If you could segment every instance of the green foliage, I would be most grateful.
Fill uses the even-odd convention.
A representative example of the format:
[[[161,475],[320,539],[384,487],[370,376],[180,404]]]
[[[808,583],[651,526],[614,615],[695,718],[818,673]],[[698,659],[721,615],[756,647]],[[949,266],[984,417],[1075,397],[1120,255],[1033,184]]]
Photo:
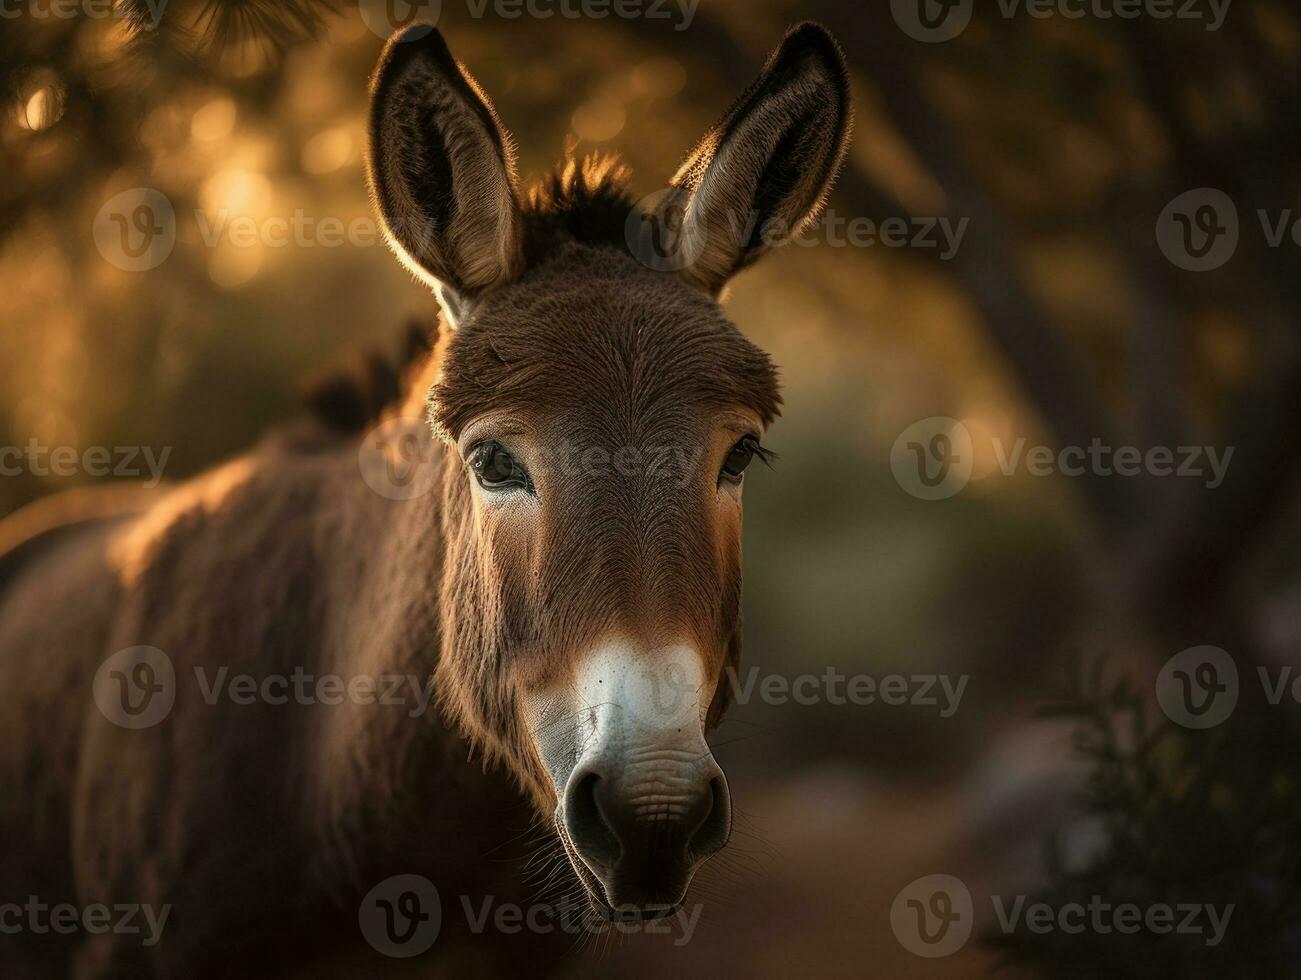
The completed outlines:
[[[996,940],[1012,962],[1030,965],[1047,977],[1279,977],[1295,975],[1301,900],[1301,796],[1296,775],[1283,757],[1259,751],[1261,745],[1276,744],[1259,736],[1260,716],[1243,709],[1222,726],[1199,732],[1180,727],[1151,709],[1150,702],[1126,680],[1106,680],[1100,662],[1082,671],[1069,696],[1045,713],[1079,721],[1073,748],[1090,766],[1080,805],[1083,818],[1102,832],[1103,844],[1088,856],[1072,855],[1064,833],[1046,846],[1047,891],[1033,898],[1058,909],[1071,902],[1087,905],[1096,896],[1113,906],[1129,902],[1139,906],[1197,904],[1233,909],[1222,942],[1211,948],[1203,935],[1178,932],[1160,935],[1143,930],[1131,935],[1090,930],[1074,936],[1057,930],[1038,934],[1022,929]]]

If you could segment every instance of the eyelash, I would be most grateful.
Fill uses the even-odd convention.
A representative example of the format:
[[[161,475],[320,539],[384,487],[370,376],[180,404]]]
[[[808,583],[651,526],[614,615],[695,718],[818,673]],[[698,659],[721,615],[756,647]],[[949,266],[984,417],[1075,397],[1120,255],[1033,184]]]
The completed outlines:
[[[511,451],[494,440],[486,440],[473,446],[467,456],[467,465],[484,491],[499,493],[520,489],[536,494],[531,478],[520,461]],[[759,437],[749,433],[736,442],[729,452],[719,473],[719,484],[726,482],[739,486],[745,473],[756,457],[770,468],[778,456],[759,442]],[[500,472],[493,474],[502,478],[493,480],[487,472],[487,467],[495,462],[501,468],[504,460],[510,463],[510,470],[503,476]]]
[[[468,455],[467,464],[484,491],[501,493],[521,489],[531,493],[535,492],[531,478],[518,458],[505,447],[494,440],[487,440],[472,447]],[[502,457],[510,461],[511,469],[502,480],[492,480],[487,476],[486,467],[495,461],[500,461]]]
[[[756,457],[770,468],[777,455],[761,445],[757,436],[750,434],[743,437],[733,446],[725,460],[719,476],[719,483],[728,482],[739,486],[746,471]],[[739,454],[745,457],[738,462],[733,459]],[[729,471],[729,463],[734,465]]]

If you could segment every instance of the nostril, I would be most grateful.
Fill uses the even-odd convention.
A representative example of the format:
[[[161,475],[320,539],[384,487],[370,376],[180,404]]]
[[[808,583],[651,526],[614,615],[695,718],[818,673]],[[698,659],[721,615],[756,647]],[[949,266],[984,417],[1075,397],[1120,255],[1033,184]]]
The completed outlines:
[[[708,857],[719,850],[726,844],[730,831],[730,798],[726,783],[721,776],[716,776],[710,781],[707,808],[700,823],[690,837],[690,848],[697,859]]]
[[[565,826],[573,845],[584,859],[609,868],[619,859],[621,849],[618,840],[603,813],[597,798],[601,778],[596,772],[589,772],[571,780],[565,801]]]

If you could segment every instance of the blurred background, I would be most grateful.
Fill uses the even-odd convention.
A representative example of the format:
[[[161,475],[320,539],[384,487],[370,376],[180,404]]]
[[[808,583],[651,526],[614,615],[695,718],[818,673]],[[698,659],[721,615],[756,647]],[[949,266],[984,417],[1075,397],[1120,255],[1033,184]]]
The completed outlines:
[[[687,975],[978,976],[1011,961],[1008,975],[1208,976],[1229,966],[1270,976],[1295,953],[1299,871],[1295,709],[1246,695],[1259,665],[1272,670],[1301,660],[1301,524],[1295,489],[1301,425],[1297,241],[1288,230],[1298,199],[1301,19],[1294,3],[1240,0],[1197,17],[1103,16],[1107,5],[1066,4],[1034,17],[1021,6],[821,0],[713,0],[663,6],[663,17],[507,17],[495,6],[443,0],[438,24],[518,140],[522,175],[536,178],[567,153],[617,152],[632,169],[636,198],[661,188],[689,148],[755,74],[789,23],[816,18],[840,38],[852,68],[857,105],[853,156],[830,203],[833,219],[908,222],[904,244],[852,241],[829,221],[735,280],[725,303],[730,316],[782,366],[786,414],[766,439],[781,460],[753,478],[745,503],[746,677],[815,674],[967,678],[960,706],[765,703],[757,695],[735,709],[716,738],[741,816],[729,863],[704,875],[702,924],[685,947],[645,936],[576,955],[568,974]],[[435,303],[374,235],[363,170],[367,81],[383,42],[374,4],[171,0],[155,25],[150,5],[10,0],[0,36],[5,86],[0,146],[0,445],[170,447],[165,478],[174,483],[229,457],[295,411],[304,382],[369,347],[394,352],[410,319],[433,320]],[[1057,937],[1055,943],[976,942],[944,960],[916,957],[891,929],[891,902],[910,881],[940,872],[960,877],[976,899],[978,927],[988,927],[990,892],[1232,902],[1254,911],[1212,956],[1179,938]],[[1039,475],[1000,463],[1019,439],[1027,447],[1233,447],[1223,482],[1153,475]],[[1239,664],[1245,696],[1231,720],[1210,732],[1187,731],[1151,708],[1154,678],[1169,656],[1199,644],[1221,647]],[[970,479],[948,499],[920,499],[899,472],[899,437],[912,425],[935,417],[959,421],[970,438]],[[1235,254],[1201,272],[1157,231],[1179,196],[1202,188],[1227,196],[1240,221]],[[139,272],[103,247],[104,207],[160,192],[175,210],[175,246]],[[0,514],[96,478],[23,469],[0,479]],[[239,238],[238,227],[300,217],[310,230],[284,245]],[[925,25],[952,12],[967,26],[943,39]],[[964,228],[954,249],[940,229]]]

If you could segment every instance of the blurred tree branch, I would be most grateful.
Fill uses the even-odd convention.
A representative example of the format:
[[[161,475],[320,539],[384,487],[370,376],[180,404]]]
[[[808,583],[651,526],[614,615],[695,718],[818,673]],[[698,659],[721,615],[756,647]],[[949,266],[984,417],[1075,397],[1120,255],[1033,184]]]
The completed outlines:
[[[1291,179],[1301,148],[1292,120],[1301,101],[1293,76],[1242,27],[1208,38],[1137,21],[1107,34],[1142,81],[1146,100],[1170,143],[1170,163],[1162,180],[1131,180],[1111,197],[1103,231],[1124,256],[1135,308],[1128,334],[1129,386],[1139,413],[1138,435],[1156,442],[1192,438],[1178,392],[1189,315],[1210,301],[1204,291],[1213,284],[1217,301],[1234,296],[1255,327],[1267,366],[1242,402],[1223,414],[1222,440],[1236,449],[1225,485],[1215,490],[1154,480],[1126,481],[1091,475],[1079,481],[1086,501],[1115,546],[1126,599],[1141,605],[1140,616],[1206,623],[1238,562],[1265,531],[1295,486],[1301,439],[1296,392],[1301,389],[1301,350],[1294,335],[1301,287],[1286,256],[1244,235],[1249,274],[1192,283],[1158,256],[1150,229],[1165,202],[1182,188],[1216,185],[1250,207],[1280,206],[1296,198]],[[982,316],[987,331],[1060,446],[1087,446],[1096,438],[1115,446],[1123,433],[1093,369],[1037,297],[1023,266],[1024,229],[968,163],[959,133],[925,96],[924,73],[940,47],[913,43],[894,24],[887,5],[813,0],[803,10],[827,23],[843,42],[853,66],[872,87],[893,126],[943,192],[949,217],[970,219],[964,247],[947,263],[919,251],[959,285]],[[345,0],[169,0],[164,18],[154,23],[157,0],[119,0],[138,59],[182,67],[197,79],[211,74],[205,56],[251,40],[282,49],[315,36]],[[51,68],[64,85],[64,102],[82,141],[79,157],[105,172],[133,160],[140,112],[129,86],[106,87],[78,59],[76,39],[82,24],[74,20],[62,28],[8,29],[0,37],[0,52],[12,90],[38,69]],[[750,80],[756,53],[738,43],[724,7],[705,5],[699,9],[688,48],[679,33],[621,17],[604,21],[611,29],[677,57],[692,58],[732,89]],[[1263,108],[1256,126],[1238,126],[1227,140],[1208,141],[1189,118],[1190,93],[1230,84],[1249,84]],[[0,192],[0,237],[29,215],[57,205],[66,194],[66,171],[25,167],[16,147],[5,146],[0,161],[28,178]],[[910,217],[902,200],[859,168],[850,167],[837,192],[852,213],[875,218]],[[277,89],[274,77],[244,94],[270,98]],[[1055,221],[1087,223],[1090,216],[1063,209]],[[1054,215],[1035,213],[1020,224],[1051,225]]]

